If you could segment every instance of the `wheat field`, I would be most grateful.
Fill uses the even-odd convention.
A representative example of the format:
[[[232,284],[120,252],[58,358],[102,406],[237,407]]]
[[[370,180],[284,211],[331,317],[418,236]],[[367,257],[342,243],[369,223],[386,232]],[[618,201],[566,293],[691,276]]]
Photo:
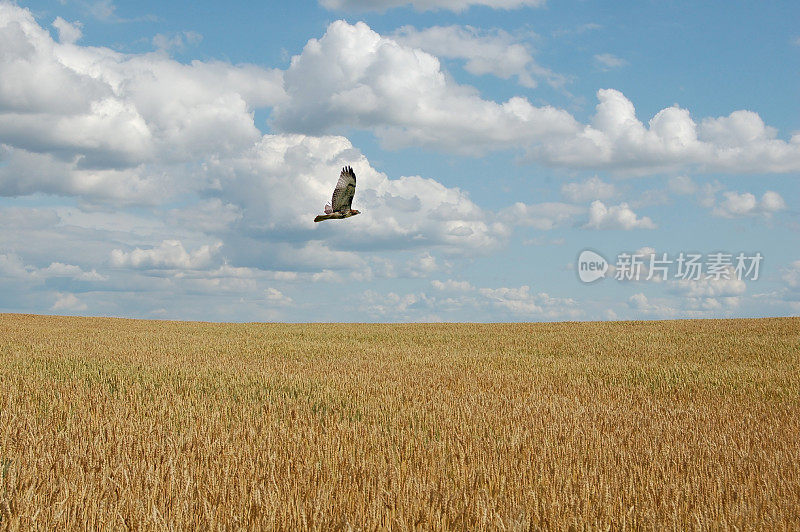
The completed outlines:
[[[447,530],[751,528],[787,529],[800,527],[800,318],[777,319],[531,324],[221,324],[0,314],[0,524],[7,529],[386,529]]]

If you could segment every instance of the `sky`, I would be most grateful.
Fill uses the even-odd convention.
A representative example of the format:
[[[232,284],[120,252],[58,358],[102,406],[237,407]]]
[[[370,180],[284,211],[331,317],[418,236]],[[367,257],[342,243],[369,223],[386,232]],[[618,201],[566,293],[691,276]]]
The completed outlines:
[[[333,0],[249,3],[62,0],[12,3],[0,0],[0,312],[215,321],[482,322],[755,317],[800,315],[800,5],[795,2],[516,0]],[[353,167],[358,178],[353,218],[316,223],[345,164]]]

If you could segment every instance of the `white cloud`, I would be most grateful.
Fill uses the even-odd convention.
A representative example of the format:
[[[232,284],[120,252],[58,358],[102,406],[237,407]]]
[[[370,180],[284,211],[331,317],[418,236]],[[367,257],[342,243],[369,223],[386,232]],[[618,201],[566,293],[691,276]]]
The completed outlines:
[[[466,193],[457,188],[449,188],[432,179],[415,176],[406,176],[393,179],[374,169],[366,158],[344,137],[310,137],[302,135],[268,135],[241,156],[214,161],[206,166],[206,181],[219,183],[220,204],[236,205],[238,217],[229,231],[219,233],[224,240],[226,253],[249,254],[254,262],[269,263],[279,252],[273,242],[300,242],[325,240],[327,248],[307,257],[317,265],[333,268],[331,251],[353,251],[387,249],[439,248],[449,253],[486,253],[498,247],[508,237],[509,229],[471,201]],[[314,223],[313,219],[329,199],[341,167],[349,164],[355,169],[358,184],[353,206],[362,213],[347,220],[346,226],[336,221]],[[342,266],[359,269],[364,264],[357,256],[342,256]]]
[[[444,281],[435,280],[431,281],[431,285],[436,289],[442,291],[461,291],[465,292],[474,290],[474,287],[467,281],[458,281],[451,279],[447,279]]]
[[[115,267],[145,268],[188,269],[197,269],[206,267],[210,264],[213,257],[218,253],[221,243],[201,246],[190,253],[186,251],[182,243],[177,240],[165,240],[156,247],[146,249],[136,248],[128,252],[118,249],[112,250],[110,257],[110,264]]]
[[[167,219],[171,225],[178,225],[209,233],[221,232],[243,218],[242,207],[224,202],[218,198],[206,199],[181,208],[171,209],[167,214]]]
[[[64,21],[55,22],[62,35],[62,43],[54,42],[47,31],[38,25],[28,10],[0,2],[0,38],[4,53],[0,57],[0,153],[6,163],[0,170],[0,194],[42,192],[93,197],[152,198],[175,192],[175,178],[190,182],[190,173],[182,168],[183,177],[174,177],[174,169],[167,170],[169,164],[179,165],[247,148],[260,136],[250,114],[255,107],[273,104],[283,96],[281,73],[249,65],[235,66],[219,62],[194,62],[186,66],[160,54],[125,55],[103,47],[84,47],[66,42],[77,36]]]
[[[773,214],[786,208],[785,200],[776,192],[770,191],[765,192],[759,201],[752,193],[744,193],[740,194],[734,191],[727,191],[723,193],[724,200],[718,203],[712,210],[713,215],[726,218],[732,218],[752,216],[759,216],[769,217]]]
[[[52,24],[57,29],[59,37],[59,41],[63,44],[72,44],[79,40],[82,36],[82,30],[81,32],[82,23],[77,21],[72,23],[68,22],[60,17],[56,17]]]
[[[323,38],[309,40],[300,55],[294,57],[284,77],[288,99],[276,107],[272,120],[278,128],[315,134],[348,126],[370,129],[389,147],[420,145],[471,154],[493,149],[505,150],[549,136],[558,136],[578,130],[579,126],[570,113],[550,107],[534,107],[525,98],[515,97],[501,104],[482,99],[474,88],[455,84],[442,72],[439,61],[435,56],[380,35],[361,22],[351,26],[342,20],[330,24]]]
[[[578,203],[586,202],[592,200],[605,200],[615,196],[617,193],[613,184],[603,182],[598,176],[594,176],[582,182],[565,183],[561,188],[561,194],[571,201]]]
[[[270,287],[265,290],[265,294],[266,300],[270,303],[274,305],[281,306],[291,305],[293,302],[292,298],[288,297],[280,291],[274,288]]]
[[[735,111],[726,117],[704,119],[699,125],[692,119],[688,110],[675,106],[662,109],[650,120],[647,127],[636,118],[634,105],[620,92],[612,89],[600,89],[598,93],[599,103],[591,123],[574,135],[552,136],[530,150],[530,157],[556,166],[599,168],[603,167],[634,174],[649,173],[654,171],[690,167],[707,171],[752,172],[786,172],[800,169],[800,134],[794,134],[789,142],[777,139],[775,130],[766,126],[756,113],[749,111]]]
[[[406,273],[411,277],[426,277],[431,273],[439,269],[436,259],[430,252],[426,251],[406,262]]]
[[[202,41],[203,37],[200,33],[193,31],[184,31],[169,35],[163,34],[158,34],[153,37],[152,44],[158,49],[167,51],[172,50],[177,50],[181,51],[190,46],[194,46],[198,44]]]
[[[646,308],[650,305],[648,299],[645,294],[640,292],[635,294],[629,298],[629,304],[634,308],[641,310]]]
[[[763,195],[758,207],[764,212],[773,213],[785,209],[786,205],[784,200],[778,193],[771,191],[766,191]]]
[[[675,176],[668,181],[668,188],[671,193],[682,195],[689,195],[697,193],[697,186],[691,178],[685,175],[683,176]]]
[[[96,0],[88,5],[90,12],[97,18],[103,20],[115,19],[115,13],[116,7],[112,0]]]
[[[780,268],[780,279],[784,284],[777,289],[752,295],[754,300],[760,300],[767,304],[770,308],[770,313],[775,315],[775,309],[783,315],[796,316],[800,316],[800,260],[796,260]]]
[[[83,271],[79,266],[57,262],[53,262],[48,267],[36,271],[36,275],[47,278],[52,277],[68,277],[83,281],[104,281],[109,280],[107,276],[100,274],[94,268],[90,271]]]
[[[670,317],[674,317],[679,313],[677,309],[660,300],[651,301],[644,293],[640,292],[630,296],[627,302],[629,307],[637,311],[639,314],[665,318]]]
[[[722,184],[715,180],[714,182],[706,183],[697,190],[698,196],[698,202],[702,207],[711,208],[716,204],[716,194],[725,188]]]
[[[593,55],[595,62],[601,69],[605,70],[609,70],[613,69],[620,68],[628,64],[627,61],[612,54],[607,53]]]
[[[782,275],[782,279],[789,287],[794,288],[800,288],[800,259],[791,263],[789,267],[785,268]]]
[[[4,277],[15,278],[21,278],[28,277],[31,273],[32,268],[26,267],[21,258],[16,253],[0,253],[0,275]]]
[[[606,206],[603,202],[596,200],[590,205],[589,212],[589,220],[584,226],[585,228],[600,229],[619,229],[623,230],[642,229],[655,229],[656,226],[649,217],[639,217],[630,208],[626,202],[615,206]]]
[[[529,286],[524,285],[519,287],[480,288],[478,292],[495,306],[505,309],[516,315],[533,316],[540,316],[553,319],[558,318],[578,318],[582,313],[575,300],[571,298],[555,298],[544,292],[536,294],[531,293]]]
[[[351,11],[378,11],[382,12],[388,9],[404,6],[411,6],[417,11],[440,10],[449,10],[457,12],[463,11],[474,5],[481,6],[486,6],[497,9],[515,9],[528,6],[535,7],[543,6],[546,0],[320,0],[320,4],[327,9]]]
[[[738,279],[732,266],[721,271],[720,277],[706,275],[698,279],[678,279],[670,282],[671,291],[681,295],[681,301],[686,308],[698,310],[719,311],[725,309],[730,309],[740,306],[741,296],[745,294],[747,287],[745,279]]]
[[[688,297],[729,297],[738,296],[744,294],[746,290],[746,282],[742,279],[738,279],[732,267],[725,274],[718,279],[702,277],[696,280],[690,279],[680,279],[672,282],[672,286],[674,290]]]
[[[363,306],[367,308],[370,314],[377,314],[386,319],[399,319],[405,321],[431,321],[430,317],[445,314],[451,319],[459,313],[477,312],[476,316],[486,316],[488,312],[499,312],[507,319],[517,320],[542,319],[549,320],[569,318],[574,319],[581,317],[584,313],[575,299],[554,297],[544,292],[533,293],[529,286],[489,288],[476,288],[467,282],[450,280],[444,281],[433,280],[430,285],[439,292],[452,293],[445,296],[433,297],[422,292],[403,294],[392,292],[381,294],[373,290],[366,290],[362,295]]]
[[[46,267],[40,268],[29,264],[25,264],[20,256],[15,253],[0,253],[0,277],[4,277],[21,282],[39,282],[49,279],[60,277],[73,279],[79,281],[99,282],[108,280],[108,277],[99,273],[94,269],[87,271],[83,270],[80,266],[58,262],[52,262]]]
[[[71,293],[56,293],[56,300],[51,307],[51,310],[60,311],[85,311],[88,307],[85,303],[81,302],[78,297]]]
[[[396,39],[379,35],[363,23],[350,25],[341,20],[331,24],[322,38],[309,40],[301,54],[294,57],[284,77],[288,98],[277,105],[272,117],[275,127],[314,134],[354,127],[373,131],[389,149],[415,145],[473,155],[492,150],[524,149],[527,160],[575,168],[608,168],[621,173],[640,174],[687,168],[709,171],[752,172],[786,172],[800,169],[800,133],[787,141],[777,138],[775,129],[765,126],[756,112],[736,110],[728,116],[694,122],[688,110],[673,105],[660,111],[645,125],[637,119],[633,103],[617,90],[603,89],[597,92],[599,103],[590,124],[580,124],[567,111],[546,106],[537,108],[524,98],[514,97],[502,103],[482,99],[473,87],[458,85],[445,75],[436,56],[404,44]],[[469,42],[486,57],[492,57],[494,41],[460,34],[468,30],[452,28],[434,30],[439,33],[409,32],[408,37],[420,40],[446,57],[457,55],[451,49],[454,42]],[[499,62],[491,68],[507,68]],[[479,60],[471,68],[479,70]]]
[[[609,168],[619,172],[644,173],[662,169],[693,167],[703,170],[782,172],[800,169],[800,134],[785,142],[752,111],[736,111],[725,117],[693,121],[688,111],[675,106],[662,110],[644,126],[636,117],[633,105],[622,93],[609,89],[599,91],[597,112],[589,125],[580,124],[565,110],[547,106],[538,107],[518,96],[501,103],[481,98],[476,88],[457,84],[444,73],[436,56],[372,31],[365,23],[333,22],[321,39],[311,39],[285,72],[216,61],[179,63],[163,53],[123,54],[101,47],[87,47],[53,40],[26,9],[0,3],[0,37],[4,51],[0,61],[0,149],[0,195],[42,193],[76,195],[95,201],[154,203],[215,184],[196,180],[196,167],[221,159],[243,157],[261,137],[252,117],[253,109],[272,107],[272,126],[279,131],[297,131],[307,135],[356,127],[373,131],[388,148],[415,145],[473,155],[492,150],[523,150],[529,160],[577,168]],[[457,43],[473,46],[467,67],[475,72],[523,76],[522,67],[532,76],[548,79],[506,33],[483,33],[465,27],[453,27],[407,33],[406,38],[420,38],[446,57],[459,55]],[[497,60],[498,44],[506,43],[516,52]]]
[[[450,252],[489,252],[507,237],[509,229],[479,208],[459,189],[445,187],[433,179],[411,176],[392,179],[374,170],[346,138],[280,134],[264,136],[253,125],[252,109],[276,104],[285,97],[282,73],[249,65],[235,66],[219,62],[176,63],[164,54],[125,55],[103,48],[58,44],[38,25],[28,10],[0,3],[0,38],[13,43],[0,58],[0,78],[11,81],[0,86],[0,195],[44,193],[76,196],[102,204],[161,204],[181,194],[200,194],[208,198],[168,212],[167,220],[192,230],[218,235],[231,259],[283,267],[300,265],[331,268],[330,263],[355,269],[362,261],[341,249],[444,247]],[[339,54],[337,47],[352,38],[370,40],[388,59],[386,66],[364,49],[369,68],[386,71],[390,79],[405,84],[404,73],[391,74],[391,61],[421,61],[446,86],[436,58],[383,39],[364,25],[335,24],[321,41],[330,53]],[[356,165],[360,181],[356,200],[364,214],[349,221],[350,235],[337,232],[335,223],[317,225],[310,221],[329,197],[341,165]],[[466,88],[462,92],[469,101],[483,102]],[[331,242],[325,246],[308,243],[321,237]],[[496,104],[485,102],[491,109],[500,110]],[[289,72],[298,68],[296,57]],[[414,119],[427,120],[424,112]],[[314,39],[305,48],[314,50]]]
[[[479,293],[490,300],[494,301],[496,305],[503,307],[515,313],[532,314],[537,314],[542,313],[543,309],[537,302],[536,296],[530,292],[530,286],[524,285],[517,288],[510,288],[504,287],[492,289],[493,288],[480,288]]]
[[[311,278],[312,282],[341,282],[342,280],[341,276],[335,272],[327,269],[323,269],[322,271],[314,273]]]
[[[394,292],[390,292],[384,295],[378,293],[373,290],[366,290],[362,295],[362,299],[371,313],[377,314],[385,317],[394,318],[399,317],[405,320],[411,319],[412,313],[418,313],[430,308],[435,300],[431,299],[424,293],[420,293],[398,294]]]
[[[526,204],[518,202],[501,210],[498,215],[498,219],[510,226],[526,226],[541,230],[551,230],[557,227],[562,226],[574,220],[577,216],[586,212],[584,207],[563,203],[555,202],[535,204]]]
[[[706,296],[695,297],[683,295],[678,299],[663,297],[648,298],[644,293],[639,292],[630,297],[627,302],[628,307],[635,311],[634,318],[647,316],[657,318],[692,318],[731,317],[741,306],[741,297],[735,296],[710,297]]]
[[[505,80],[515,76],[521,85],[531,88],[537,87],[537,79],[545,79],[551,86],[560,87],[567,81],[565,77],[539,65],[535,60],[528,46],[507,32],[500,30],[485,31],[469,26],[457,26],[436,26],[420,30],[410,26],[404,26],[395,31],[392,37],[402,45],[421,49],[440,58],[453,58],[465,60],[464,70],[475,75],[492,75]]]

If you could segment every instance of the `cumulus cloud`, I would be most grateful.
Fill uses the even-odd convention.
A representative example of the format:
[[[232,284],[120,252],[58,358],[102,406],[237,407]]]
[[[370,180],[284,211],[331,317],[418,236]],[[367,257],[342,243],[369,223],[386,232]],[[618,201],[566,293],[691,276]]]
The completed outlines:
[[[722,268],[719,275],[706,275],[696,279],[679,279],[670,282],[671,291],[681,295],[681,300],[686,307],[692,309],[715,311],[734,308],[738,306],[747,289],[747,285],[745,279],[739,279],[733,267]]]
[[[746,283],[744,279],[739,279],[732,267],[724,271],[726,272],[718,278],[705,276],[698,279],[682,279],[676,280],[671,284],[674,290],[688,297],[729,297],[738,296],[744,294],[746,290]]]
[[[679,273],[673,270],[677,261],[675,257],[670,258],[666,253],[657,252],[653,247],[642,247],[633,254],[640,259],[634,262],[638,271],[635,280],[644,282],[661,284],[669,294],[678,295],[678,299],[666,297],[651,298],[640,292],[628,298],[628,306],[644,315],[652,315],[662,317],[699,317],[719,315],[718,313],[728,314],[734,309],[739,307],[747,289],[746,279],[754,279],[744,272],[736,272],[736,257],[720,255],[709,255],[704,263],[697,263],[706,267],[695,272],[685,265],[683,273],[688,276],[678,277]]]
[[[474,75],[491,75],[504,79],[515,77],[520,84],[533,89],[537,86],[537,79],[545,79],[551,86],[559,87],[565,84],[566,78],[538,64],[535,60],[529,47],[509,33],[502,30],[483,31],[471,26],[454,26],[436,26],[420,30],[410,26],[404,26],[395,31],[392,37],[400,44],[414,48],[419,48],[439,58],[452,58],[465,60],[464,69]]]
[[[435,280],[431,281],[431,285],[436,289],[442,291],[471,291],[475,288],[467,281],[458,281],[451,279],[447,279],[444,281]]]
[[[627,65],[627,61],[612,54],[608,53],[594,55],[594,60],[597,65],[603,70],[610,70],[622,67]]]
[[[85,303],[81,302],[77,296],[71,293],[56,293],[56,300],[51,307],[51,310],[58,311],[85,311],[88,307]]]
[[[93,16],[101,20],[116,20],[118,19],[115,14],[116,8],[112,0],[97,0],[88,4],[89,10]]]
[[[72,23],[68,22],[60,17],[56,17],[52,24],[58,31],[59,39],[60,43],[72,44],[79,40],[82,36],[82,30],[81,32],[82,23],[77,21]]]
[[[586,211],[584,207],[558,202],[554,202],[535,204],[527,204],[519,202],[501,210],[498,215],[498,219],[511,226],[523,226],[532,227],[539,230],[550,230],[568,223]]]
[[[284,77],[288,97],[275,107],[272,124],[281,129],[315,134],[352,127],[373,131],[389,149],[413,145],[475,155],[491,150],[522,149],[528,160],[575,168],[605,168],[632,175],[692,167],[701,171],[761,172],[786,172],[800,169],[800,133],[787,141],[777,138],[776,129],[766,126],[756,112],[736,111],[725,117],[706,118],[697,123],[686,109],[676,106],[662,109],[645,126],[636,116],[634,104],[615,89],[599,89],[597,111],[589,124],[581,124],[567,111],[548,106],[536,107],[525,98],[514,97],[502,103],[482,99],[472,87],[456,84],[444,74],[437,56],[403,43],[404,38],[424,44],[447,57],[456,42],[471,42],[484,58],[471,66],[475,72],[488,65],[496,39],[470,35],[467,29],[454,27],[400,33],[395,38],[379,35],[362,22],[352,25],[340,20],[331,24],[322,38],[309,40],[301,54],[294,57]],[[497,62],[491,68],[510,68],[507,63]]]
[[[776,138],[775,128],[766,127],[757,113],[749,111],[735,111],[726,117],[703,119],[699,125],[692,118],[688,110],[674,106],[659,111],[646,126],[637,119],[633,103],[617,90],[601,88],[598,92],[599,103],[592,121],[576,134],[546,139],[530,150],[532,158],[557,166],[607,168],[636,174],[669,169],[692,167],[705,171],[720,170],[735,172],[786,172],[800,169],[800,134],[793,135],[789,142]]]
[[[550,318],[579,317],[582,313],[577,303],[573,298],[560,298],[552,297],[546,293],[542,292],[536,294],[532,293],[529,286],[525,285],[518,287],[480,288],[478,292],[495,306],[509,311],[513,314],[526,316],[533,315],[539,315]]]
[[[633,295],[629,297],[628,301],[630,306],[636,309],[641,310],[648,308],[649,304],[648,299],[645,294],[640,292]]]
[[[228,231],[218,233],[224,237],[226,254],[248,255],[253,262],[270,263],[276,256],[276,242],[290,247],[292,242],[325,241],[325,246],[307,258],[330,268],[342,267],[357,268],[364,266],[357,257],[344,254],[338,267],[335,252],[389,249],[439,248],[450,253],[486,253],[498,247],[510,233],[508,227],[475,204],[463,190],[446,187],[433,179],[417,176],[404,176],[393,179],[373,168],[368,161],[346,138],[333,136],[315,137],[300,135],[267,135],[239,157],[222,159],[206,164],[207,180],[220,183],[219,190],[209,192],[219,195],[221,204],[236,205],[237,218]],[[348,220],[347,231],[334,222],[313,223],[313,219],[329,199],[337,177],[343,165],[352,165],[359,183],[353,205],[363,213]],[[291,254],[297,259],[301,254],[296,249]]]
[[[87,47],[67,42],[78,35],[62,21],[63,42],[55,42],[26,9],[5,3],[0,4],[0,79],[0,159],[0,194],[55,193],[122,202],[153,202],[213,184],[197,182],[194,165],[245,153],[262,137],[253,121],[253,109],[271,107],[271,124],[276,131],[318,135],[354,127],[372,131],[388,147],[418,146],[474,155],[493,150],[522,150],[530,161],[577,168],[604,168],[633,173],[688,167],[709,170],[784,172],[800,169],[800,134],[785,142],[752,111],[736,111],[724,117],[693,120],[688,111],[676,106],[659,111],[645,127],[636,117],[633,104],[621,92],[606,88],[598,92],[599,103],[591,123],[583,125],[564,109],[533,105],[521,96],[499,102],[483,99],[474,87],[457,84],[443,72],[437,56],[405,42],[428,47],[445,57],[458,57],[462,47],[471,46],[465,67],[474,72],[517,77],[525,83],[538,78],[556,80],[533,64],[529,51],[507,34],[482,32],[461,26],[400,31],[394,38],[378,34],[363,23],[333,22],[321,38],[310,40],[285,71],[214,61],[179,63],[163,53],[123,54],[101,47]],[[183,43],[198,38],[181,34]]]
[[[4,46],[0,58],[0,94],[0,157],[6,163],[0,172],[0,194],[17,194],[35,191],[105,197],[151,197],[171,190],[158,190],[150,183],[164,180],[167,163],[178,164],[239,150],[252,144],[260,135],[250,115],[254,108],[273,104],[283,96],[281,73],[249,65],[235,66],[219,62],[195,62],[186,66],[160,54],[126,55],[101,47],[84,47],[73,44],[77,27],[57,18],[55,24],[61,35],[61,42],[53,41],[48,31],[38,25],[29,11],[7,3],[0,3],[0,41]],[[8,167],[24,175],[21,181]]]
[[[424,293],[417,293],[399,294],[394,292],[390,292],[386,294],[380,294],[373,290],[366,290],[361,297],[364,304],[369,308],[370,312],[380,315],[384,317],[395,318],[399,317],[406,320],[410,318],[409,312],[416,313],[430,309],[435,300],[429,297]]]
[[[270,303],[274,305],[282,306],[291,305],[293,302],[292,298],[287,296],[277,289],[270,287],[265,290],[265,294],[266,300]]]
[[[152,43],[157,49],[166,51],[173,50],[181,51],[189,46],[193,46],[199,44],[203,38],[202,34],[194,31],[184,31],[169,35],[165,34],[158,34],[153,37]]]
[[[561,188],[561,193],[564,197],[573,202],[580,203],[595,200],[605,200],[615,196],[617,192],[613,184],[603,182],[598,176],[594,176],[582,182],[565,183]]]
[[[11,43],[0,57],[0,76],[9,82],[0,86],[0,194],[15,195],[42,192],[120,203],[162,203],[182,193],[201,194],[208,198],[168,212],[168,220],[225,237],[226,251],[253,264],[268,256],[267,264],[328,263],[358,267],[360,262],[343,250],[441,246],[453,252],[492,250],[508,235],[508,229],[471,201],[465,192],[416,175],[392,179],[372,168],[366,159],[343,137],[282,134],[262,136],[253,124],[252,109],[276,104],[285,98],[282,73],[248,65],[235,66],[219,62],[179,63],[162,54],[126,55],[111,50],[55,43],[25,9],[0,3],[0,35]],[[363,24],[354,26],[335,22],[322,41],[310,41],[301,59],[296,57],[286,77],[302,69],[318,43],[325,52],[349,60],[338,45],[365,39],[375,46],[365,51],[365,66],[404,86],[407,72],[391,73],[392,62],[419,61],[447,88],[435,58],[380,37]],[[313,225],[313,216],[329,197],[340,167],[352,163],[360,177],[356,200],[365,213],[352,220],[356,238],[337,235],[335,224]],[[325,84],[297,78],[305,86],[318,87]],[[483,101],[465,89],[468,101]],[[120,255],[115,260],[130,263],[129,255]],[[133,256],[149,257],[144,248]],[[427,120],[424,111],[413,120]],[[311,243],[324,237],[326,245]],[[319,207],[308,199],[318,197]],[[486,101],[497,112],[501,107]]]
[[[104,281],[109,280],[107,276],[100,274],[94,269],[87,271],[82,270],[79,266],[57,262],[53,262],[47,267],[36,271],[35,275],[41,276],[46,278],[53,277],[68,277],[83,281]]]
[[[300,55],[294,57],[284,76],[288,99],[274,109],[273,122],[278,128],[316,134],[348,126],[370,129],[389,147],[419,145],[473,154],[493,149],[509,149],[551,135],[558,136],[578,130],[579,126],[569,113],[549,106],[535,107],[525,98],[515,97],[501,104],[480,98],[474,88],[456,84],[444,74],[436,57],[419,49],[402,45],[393,39],[379,35],[362,22],[352,25],[341,20],[330,24],[323,38],[309,40]]]
[[[40,268],[23,262],[22,257],[15,253],[0,253],[0,277],[4,277],[18,281],[41,281],[54,278],[63,277],[81,281],[107,281],[108,277],[99,273],[94,269],[87,271],[76,265],[57,262],[52,262],[48,266]]]
[[[750,193],[744,193],[740,194],[734,191],[726,191],[722,193],[724,199],[715,206],[712,211],[713,215],[726,218],[732,218],[754,216],[770,217],[775,213],[785,209],[786,205],[783,199],[778,193],[771,191],[766,191],[762,196],[760,200]]]
[[[204,245],[191,252],[187,252],[182,243],[177,240],[166,240],[155,247],[147,249],[136,248],[128,252],[118,249],[112,251],[110,257],[110,264],[115,267],[182,269],[195,269],[207,267],[220,248],[222,243],[217,243],[213,245]]]
[[[546,0],[320,0],[320,4],[328,9],[334,10],[357,11],[378,11],[382,12],[388,9],[404,6],[411,6],[418,11],[441,10],[449,10],[457,12],[463,11],[472,6],[485,6],[497,9],[514,9],[528,6],[537,7],[544,5]]]
[[[781,211],[786,209],[786,202],[780,194],[774,191],[767,191],[763,193],[760,199],[752,193],[746,192],[742,193],[728,190],[717,180],[700,186],[687,176],[672,177],[668,182],[668,190],[674,194],[683,195],[694,195],[701,206],[711,210],[712,215],[724,218],[733,218],[756,217],[769,218]],[[721,192],[722,198],[718,198]]]
[[[635,310],[637,317],[670,318],[684,317],[689,318],[698,318],[725,315],[730,316],[739,303],[739,298],[732,297],[719,299],[715,298],[684,298],[677,300],[662,297],[650,298],[640,292],[630,297],[627,302],[629,308]]]
[[[24,264],[21,258],[16,253],[2,253],[0,256],[0,274],[4,277],[20,278],[30,275],[29,269]]]
[[[573,319],[583,316],[583,312],[577,301],[571,298],[554,297],[544,292],[534,293],[529,286],[488,288],[476,288],[467,282],[450,280],[444,281],[433,280],[431,285],[440,294],[432,296],[423,292],[402,294],[391,292],[384,294],[371,290],[366,290],[361,297],[363,304],[371,313],[379,315],[387,319],[394,319],[418,321],[441,321],[438,317],[444,313],[449,316],[465,312],[472,318],[484,319],[490,313],[500,312],[504,319],[517,320],[542,319],[540,320]]]
[[[406,273],[411,277],[426,277],[440,268],[435,257],[431,253],[426,251],[406,262]]]
[[[785,268],[782,274],[782,279],[789,287],[794,288],[800,288],[800,260],[792,262],[787,268]]]
[[[607,206],[602,201],[596,200],[590,205],[589,212],[589,219],[583,228],[598,229],[619,229],[623,230],[642,229],[654,229],[657,227],[649,217],[640,217],[624,202],[618,205],[612,206]]]
[[[644,293],[640,292],[629,297],[627,303],[629,307],[635,310],[638,314],[645,315],[650,315],[658,317],[675,317],[678,313],[677,309],[660,300],[650,300]]]

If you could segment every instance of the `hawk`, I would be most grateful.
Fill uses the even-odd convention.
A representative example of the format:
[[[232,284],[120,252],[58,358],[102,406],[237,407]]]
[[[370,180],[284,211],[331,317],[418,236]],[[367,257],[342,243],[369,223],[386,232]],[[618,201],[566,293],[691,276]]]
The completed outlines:
[[[331,203],[326,205],[324,211],[326,215],[319,215],[315,217],[314,222],[318,222],[330,219],[341,219],[360,214],[360,211],[351,208],[356,186],[356,176],[351,167],[347,166],[341,170],[339,178],[333,193]]]

